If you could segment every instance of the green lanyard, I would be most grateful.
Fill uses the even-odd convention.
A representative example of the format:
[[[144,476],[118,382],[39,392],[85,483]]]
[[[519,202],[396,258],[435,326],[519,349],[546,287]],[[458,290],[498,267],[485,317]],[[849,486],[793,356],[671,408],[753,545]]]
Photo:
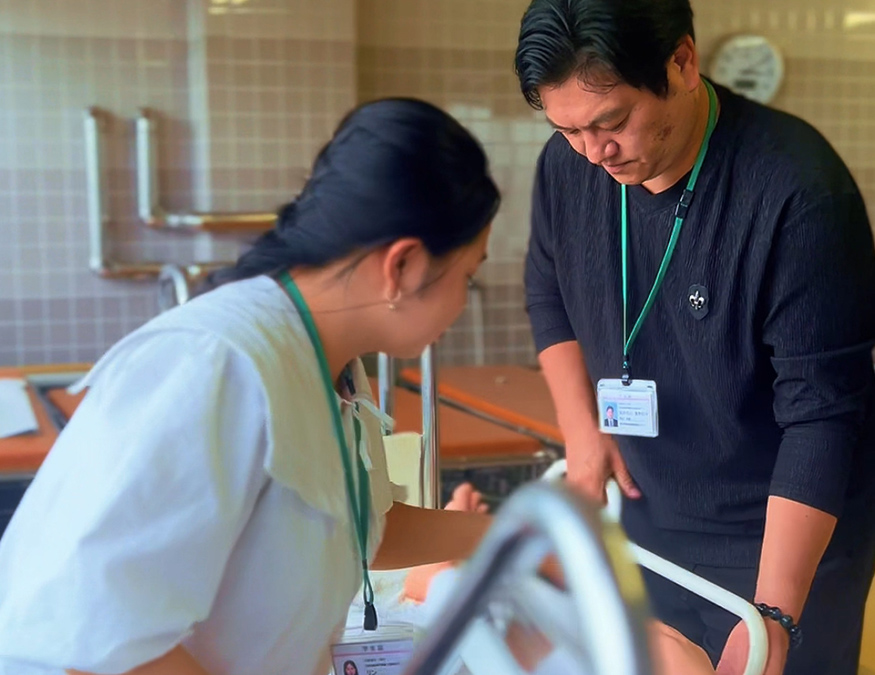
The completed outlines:
[[[695,186],[707,152],[710,140],[717,122],[717,99],[715,90],[707,80],[703,80],[707,90],[709,99],[709,115],[704,139],[686,187],[675,210],[675,223],[666,250],[650,292],[630,334],[628,328],[628,218],[627,185],[621,185],[621,232],[624,347],[623,373],[622,382],[627,385],[631,384],[631,372],[629,354],[641,328],[643,322],[651,310],[659,289],[663,282],[677,243],[681,229],[693,199]]]
[[[300,291],[287,271],[280,276],[280,281],[293,303],[296,307],[316,353],[327,400],[332,413],[334,430],[338,443],[343,464],[346,489],[361,559],[363,578],[363,593],[365,608],[364,629],[371,631],[377,629],[377,616],[374,604],[374,591],[369,577],[367,548],[368,541],[370,497],[369,476],[358,451],[361,441],[361,426],[358,419],[354,419],[354,424],[359,485],[357,500],[349,451],[327,359],[311,313]]]

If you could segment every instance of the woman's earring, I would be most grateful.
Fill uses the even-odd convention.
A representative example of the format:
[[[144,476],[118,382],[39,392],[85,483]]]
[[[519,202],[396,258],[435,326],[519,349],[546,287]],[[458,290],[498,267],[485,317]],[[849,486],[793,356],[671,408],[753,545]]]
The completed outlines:
[[[396,292],[395,297],[388,299],[388,307],[391,312],[397,310],[397,304],[400,300],[401,296],[400,290]]]

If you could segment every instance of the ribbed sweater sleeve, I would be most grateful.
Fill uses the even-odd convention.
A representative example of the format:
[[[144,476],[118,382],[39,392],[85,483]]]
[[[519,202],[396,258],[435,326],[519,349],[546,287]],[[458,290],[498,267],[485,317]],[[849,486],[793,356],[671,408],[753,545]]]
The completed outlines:
[[[845,496],[853,454],[872,398],[871,352],[875,331],[875,261],[864,203],[858,194],[838,194],[811,202],[800,213],[791,213],[778,232],[762,297],[764,304],[763,342],[770,348],[776,376],[774,383],[774,414],[783,434],[769,492],[839,516]]]
[[[548,184],[549,178],[545,169],[545,156],[549,149],[549,144],[538,161],[533,193],[531,219],[531,233],[525,267],[526,304],[532,328],[536,348],[539,353],[556,344],[575,340],[575,335],[567,314],[560,288],[553,253],[555,244],[552,223]]]

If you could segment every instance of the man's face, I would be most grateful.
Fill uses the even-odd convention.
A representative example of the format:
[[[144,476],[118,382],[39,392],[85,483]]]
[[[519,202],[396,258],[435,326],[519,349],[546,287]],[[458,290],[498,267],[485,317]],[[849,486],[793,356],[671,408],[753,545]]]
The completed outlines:
[[[608,408],[606,412],[607,418],[609,419],[613,419],[614,415],[614,412],[612,408]]]
[[[696,59],[689,59],[687,50],[679,63],[674,56],[667,66],[669,87],[666,96],[660,97],[645,89],[637,89],[625,84],[590,76],[585,80],[575,75],[559,85],[540,87],[539,92],[546,117],[576,151],[592,163],[602,167],[619,183],[633,185],[645,183],[671,170],[689,146],[697,114],[694,92],[700,82]],[[695,50],[691,43],[679,49]]]

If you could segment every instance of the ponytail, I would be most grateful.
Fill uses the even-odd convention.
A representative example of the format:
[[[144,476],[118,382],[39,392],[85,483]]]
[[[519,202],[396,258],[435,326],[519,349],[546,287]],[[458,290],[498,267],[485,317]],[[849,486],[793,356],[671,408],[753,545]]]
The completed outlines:
[[[472,242],[493,220],[501,197],[488,171],[487,157],[478,143],[454,118],[428,103],[412,99],[386,99],[361,106],[348,115],[315,160],[312,175],[297,198],[279,211],[275,229],[265,234],[233,266],[207,275],[201,293],[226,283],[298,267],[320,267],[343,258],[357,250],[365,250],[406,237],[420,238],[429,253],[438,257]]]

